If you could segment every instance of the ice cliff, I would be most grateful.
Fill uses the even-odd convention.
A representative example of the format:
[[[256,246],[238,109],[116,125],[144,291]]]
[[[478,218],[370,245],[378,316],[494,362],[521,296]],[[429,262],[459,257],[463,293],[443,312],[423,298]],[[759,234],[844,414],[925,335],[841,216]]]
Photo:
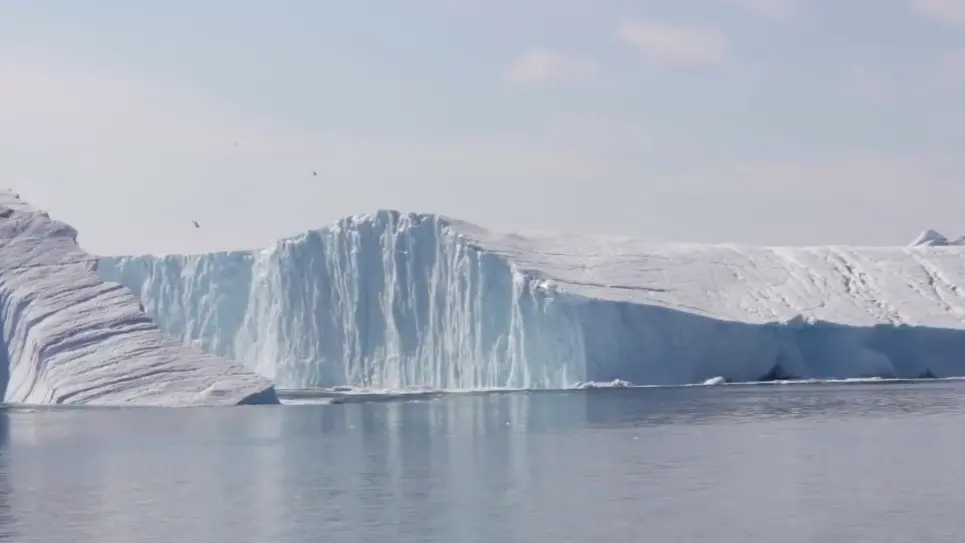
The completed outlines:
[[[0,385],[0,394],[7,403],[44,404],[211,405],[278,402],[272,383],[238,365],[176,342],[161,331],[143,311],[134,295],[121,285],[100,280],[95,271],[97,259],[81,250],[76,242],[76,230],[23,203],[15,193],[1,191],[0,196]]]
[[[98,269],[102,277],[131,287],[160,326],[181,341],[241,362],[285,388],[352,386],[382,389],[562,388],[589,381],[625,380],[638,384],[694,384],[718,376],[737,381],[794,377],[808,378],[965,376],[965,247],[951,246],[940,236],[928,234],[913,247],[765,247],[671,243],[652,240],[530,232],[500,233],[446,217],[385,211],[351,218],[258,251],[185,256],[103,258]]]

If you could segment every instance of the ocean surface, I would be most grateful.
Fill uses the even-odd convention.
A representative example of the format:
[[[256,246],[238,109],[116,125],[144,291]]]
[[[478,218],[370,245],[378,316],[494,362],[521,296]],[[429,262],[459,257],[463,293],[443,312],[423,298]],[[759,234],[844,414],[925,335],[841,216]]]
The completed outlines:
[[[269,407],[165,409],[52,408],[39,410],[8,408],[0,413],[0,540],[22,543],[247,542],[632,542],[849,542],[897,543],[962,542],[965,532],[965,383],[940,381],[898,384],[716,386],[657,389],[620,389],[546,393],[465,394],[410,401]]]

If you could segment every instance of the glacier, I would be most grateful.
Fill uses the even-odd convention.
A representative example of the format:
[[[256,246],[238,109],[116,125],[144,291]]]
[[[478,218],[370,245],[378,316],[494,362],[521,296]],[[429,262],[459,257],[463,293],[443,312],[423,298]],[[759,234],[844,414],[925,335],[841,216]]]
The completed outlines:
[[[97,268],[101,278],[128,286],[141,300],[146,311],[171,337],[240,363],[287,389],[354,387],[377,390],[561,389],[591,382],[628,382],[638,385],[678,385],[729,380],[951,377],[965,374],[965,248],[929,230],[908,247],[768,247],[732,244],[673,243],[660,240],[542,232],[499,232],[445,216],[392,211],[348,217],[329,226],[280,241],[263,250],[187,255],[102,257]]]
[[[77,230],[28,205],[13,191],[0,191],[0,385],[5,404],[29,404],[181,406],[255,404],[278,404],[274,384],[237,363],[228,361],[194,347],[181,344],[164,333],[144,312],[136,296],[121,285],[101,280],[96,273],[98,259],[77,246]]]

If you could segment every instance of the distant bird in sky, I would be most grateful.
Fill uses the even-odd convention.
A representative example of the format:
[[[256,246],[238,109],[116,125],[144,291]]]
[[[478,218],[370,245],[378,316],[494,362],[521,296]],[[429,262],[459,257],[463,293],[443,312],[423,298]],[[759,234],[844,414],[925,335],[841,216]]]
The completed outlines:
[[[200,228],[200,226],[198,222],[196,221],[192,221],[192,222],[195,227],[196,228]]]
[[[312,173],[312,175],[317,177],[317,171],[313,170]]]

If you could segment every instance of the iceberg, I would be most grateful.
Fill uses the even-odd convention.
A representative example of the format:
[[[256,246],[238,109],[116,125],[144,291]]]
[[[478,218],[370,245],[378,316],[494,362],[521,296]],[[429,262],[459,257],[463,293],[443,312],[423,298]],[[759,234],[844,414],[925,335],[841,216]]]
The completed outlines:
[[[78,231],[25,204],[14,192],[1,191],[0,200],[0,380],[4,403],[26,404],[151,405],[158,406],[221,405],[279,403],[272,383],[240,365],[203,352],[196,347],[182,345],[164,333],[144,312],[137,298],[120,284],[102,281],[96,274],[97,258],[81,250],[76,241]]]
[[[129,286],[161,328],[181,342],[241,363],[286,389],[353,387],[375,390],[559,389],[611,382],[668,385],[789,379],[907,378],[965,376],[965,249],[929,232],[909,247],[764,247],[730,244],[672,243],[658,240],[539,232],[499,232],[445,216],[382,211],[343,219],[330,226],[280,241],[265,250],[189,255],[103,257],[97,269],[102,278]]]
[[[928,246],[960,246],[965,245],[965,236],[961,236],[953,240],[950,240],[941,234],[931,229],[926,229],[909,245],[913,247]]]

